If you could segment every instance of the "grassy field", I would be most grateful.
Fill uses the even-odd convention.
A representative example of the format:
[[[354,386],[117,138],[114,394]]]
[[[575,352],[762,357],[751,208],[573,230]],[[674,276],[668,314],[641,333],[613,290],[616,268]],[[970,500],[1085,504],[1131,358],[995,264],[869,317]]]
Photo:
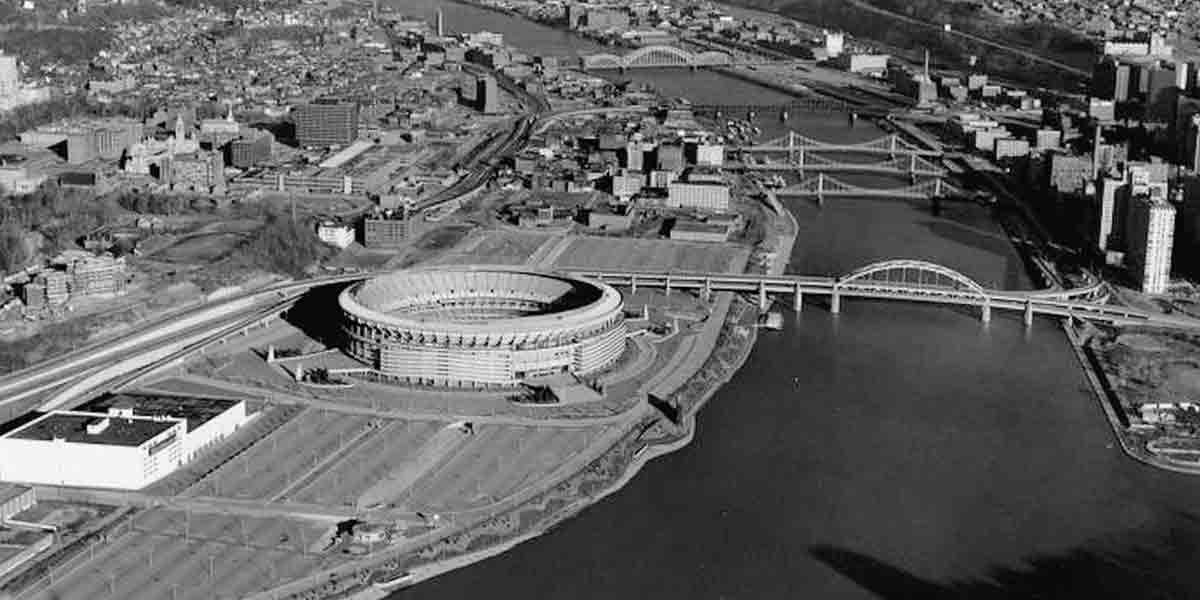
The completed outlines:
[[[327,528],[287,519],[261,518],[241,518],[227,515],[187,514],[180,511],[157,509],[137,517],[131,532],[110,543],[111,550],[100,553],[83,567],[60,579],[40,597],[67,600],[156,600],[171,598],[178,600],[244,597],[252,593],[331,565],[340,560],[337,556],[314,554],[306,548],[318,545]]]
[[[574,240],[556,261],[555,266],[563,268],[662,270],[723,272],[740,272],[748,251],[726,245],[680,242],[664,240],[624,239],[581,237]]]

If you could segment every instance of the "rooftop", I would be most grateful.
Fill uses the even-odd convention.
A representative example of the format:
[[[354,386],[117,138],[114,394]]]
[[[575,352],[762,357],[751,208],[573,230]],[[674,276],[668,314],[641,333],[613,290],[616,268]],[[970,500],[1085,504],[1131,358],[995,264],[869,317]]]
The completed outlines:
[[[166,416],[185,419],[187,431],[191,432],[243,402],[239,400],[210,398],[161,396],[140,394],[115,394],[94,399],[76,408],[76,411],[107,414],[109,408],[130,407],[134,409],[135,416]]]
[[[70,443],[136,447],[141,445],[173,427],[178,421],[143,417],[128,418],[118,417],[110,417],[103,413],[51,412],[25,426],[7,434],[4,438],[48,442],[60,437]],[[109,425],[96,433],[88,433],[88,425],[109,417]]]

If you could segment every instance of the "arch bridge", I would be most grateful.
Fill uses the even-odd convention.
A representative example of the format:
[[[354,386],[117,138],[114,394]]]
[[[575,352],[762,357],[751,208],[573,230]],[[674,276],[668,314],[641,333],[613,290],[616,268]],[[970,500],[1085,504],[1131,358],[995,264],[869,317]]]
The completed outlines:
[[[665,289],[668,294],[674,290],[694,290],[706,298],[719,291],[756,294],[761,310],[769,307],[769,296],[793,296],[793,310],[801,312],[805,294],[829,297],[830,313],[840,313],[843,298],[864,298],[978,307],[982,321],[989,322],[994,310],[1021,312],[1026,325],[1031,325],[1036,315],[1073,318],[1123,325],[1139,324],[1192,329],[1200,328],[1200,320],[1186,316],[1166,315],[1129,307],[1105,304],[1109,296],[1102,281],[1082,288],[1015,291],[989,289],[958,271],[932,262],[913,259],[899,259],[876,262],[839,277],[739,274],[691,272],[570,270],[574,274],[600,280],[613,285],[640,286]]]
[[[623,55],[605,53],[581,57],[582,69],[589,70],[614,69],[621,70],[636,68],[659,68],[682,67],[692,68],[739,65],[729,53],[709,50],[695,52],[673,46],[653,45],[639,48]]]

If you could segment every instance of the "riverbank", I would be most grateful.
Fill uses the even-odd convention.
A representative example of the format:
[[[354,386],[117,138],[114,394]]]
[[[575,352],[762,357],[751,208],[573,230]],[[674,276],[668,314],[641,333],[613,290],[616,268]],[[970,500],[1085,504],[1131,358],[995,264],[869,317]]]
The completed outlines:
[[[1177,473],[1191,475],[1200,475],[1200,465],[1192,466],[1155,455],[1138,443],[1131,435],[1128,420],[1122,417],[1120,400],[1092,348],[1089,347],[1089,340],[1081,335],[1069,321],[1062,321],[1062,328],[1067,337],[1092,391],[1123,452],[1130,458],[1149,466]]]
[[[377,567],[361,569],[338,578],[326,580],[317,588],[291,594],[285,598],[311,600],[337,598],[378,599],[383,591],[372,584],[402,579],[406,587],[493,556],[541,535],[585,508],[620,490],[651,460],[687,446],[693,438],[697,413],[748,359],[756,338],[754,323],[758,315],[755,307],[742,299],[732,299],[723,317],[714,350],[698,370],[665,399],[679,410],[679,424],[673,424],[658,413],[647,414],[609,450],[575,475],[506,512],[465,527],[459,532],[408,552]]]

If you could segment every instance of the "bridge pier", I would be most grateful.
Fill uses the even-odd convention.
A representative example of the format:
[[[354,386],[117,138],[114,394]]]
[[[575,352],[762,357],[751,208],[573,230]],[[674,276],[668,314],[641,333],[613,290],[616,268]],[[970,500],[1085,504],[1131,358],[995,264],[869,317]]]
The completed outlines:
[[[1027,299],[1025,303],[1024,312],[1024,323],[1026,327],[1032,326],[1034,318],[1034,312],[1033,307],[1032,300]]]
[[[801,285],[798,280],[795,285],[793,307],[794,312],[798,313],[802,312],[803,302],[803,295]]]
[[[888,138],[888,142],[889,158],[895,159],[896,154],[897,138],[897,134],[891,134]]]
[[[991,317],[991,310],[990,301],[985,301],[982,307],[981,314],[981,319],[982,323],[986,324],[990,323]]]
[[[765,312],[769,306],[767,293],[765,280],[760,280],[758,287],[758,299],[760,312]]]
[[[702,289],[702,299],[706,302],[710,302],[712,295],[712,287],[710,278],[704,278],[704,285]]]
[[[830,310],[831,314],[840,314],[840,296],[836,288],[832,292],[831,297]]]
[[[637,295],[637,275],[630,275],[631,291],[631,295]]]
[[[665,278],[665,296],[669,297],[672,289],[671,282],[671,278],[669,274]]]

